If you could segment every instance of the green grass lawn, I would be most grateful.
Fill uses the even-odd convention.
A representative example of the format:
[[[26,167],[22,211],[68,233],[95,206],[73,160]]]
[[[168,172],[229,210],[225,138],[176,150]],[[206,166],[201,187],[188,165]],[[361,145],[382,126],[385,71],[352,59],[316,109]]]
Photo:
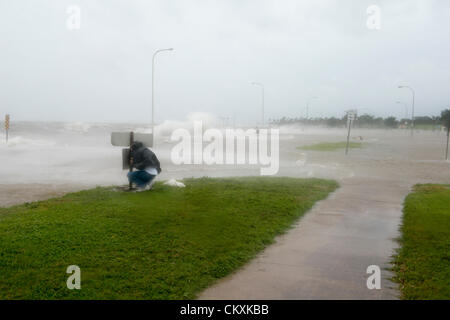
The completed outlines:
[[[298,147],[297,149],[303,150],[316,151],[335,151],[341,149],[345,149],[347,144],[347,142],[337,142],[333,143],[329,142],[324,142],[326,143],[320,143],[307,146]],[[352,142],[349,143],[349,148],[362,148],[362,143]]]
[[[158,183],[152,191],[137,193],[118,191],[113,188],[101,188],[69,194],[61,198],[0,209],[0,299],[190,299],[218,279],[227,275],[247,262],[285,230],[317,201],[323,199],[338,186],[333,180],[255,177],[216,179],[208,178],[184,180],[187,188],[175,188]],[[68,275],[66,269],[70,264],[81,267],[81,290],[69,290],[66,286]]]
[[[394,261],[394,270],[396,274],[394,280],[400,283],[403,299],[418,299],[422,300],[435,299],[450,299],[450,185],[417,185],[414,190],[406,199],[404,207],[404,213],[402,230],[401,247]]]

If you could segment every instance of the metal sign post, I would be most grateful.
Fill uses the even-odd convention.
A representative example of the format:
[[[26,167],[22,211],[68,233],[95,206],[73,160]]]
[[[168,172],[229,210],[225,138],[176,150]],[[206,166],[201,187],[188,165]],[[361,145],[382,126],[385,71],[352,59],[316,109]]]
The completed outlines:
[[[145,147],[153,147],[153,135],[149,134],[129,132],[113,132],[111,135],[111,144],[114,146],[129,147],[136,141],[142,142]],[[123,170],[129,170],[129,172],[133,172],[133,168],[131,155],[130,148],[122,149],[122,162]],[[131,181],[129,184],[129,188],[131,191],[132,187]]]
[[[348,111],[347,112],[347,119],[348,133],[347,138],[346,151],[345,153],[347,156],[348,152],[350,140],[350,137],[351,129],[353,122],[356,118],[357,111],[355,110],[350,110]]]
[[[133,157],[131,155],[131,150],[130,150],[128,158],[129,168],[129,169],[130,174],[133,170]],[[134,142],[134,132],[130,132],[130,139],[129,143],[131,147],[132,146]],[[129,184],[129,190],[132,190],[132,183],[130,179]]]
[[[7,114],[5,116],[5,125],[6,139],[6,143],[8,143],[9,128],[10,126],[10,116],[11,115]]]

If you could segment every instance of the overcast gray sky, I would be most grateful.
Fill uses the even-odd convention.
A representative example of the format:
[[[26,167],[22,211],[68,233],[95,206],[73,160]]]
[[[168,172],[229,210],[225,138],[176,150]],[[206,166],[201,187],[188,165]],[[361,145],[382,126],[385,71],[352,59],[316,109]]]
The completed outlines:
[[[382,116],[393,115],[399,117],[404,115],[404,109],[394,102],[401,100],[410,103],[411,95],[408,91],[396,89],[398,85],[409,85],[417,89],[416,115],[437,114],[450,104],[450,2],[445,0],[312,0],[308,1],[290,0],[131,0],[0,0],[0,112],[10,113],[13,119],[112,122],[151,122],[151,56],[157,48],[174,47],[176,51],[160,54],[157,59],[156,78],[156,121],[183,119],[191,112],[204,112],[219,116],[237,116],[238,122],[253,123],[260,119],[260,96],[258,88],[250,85],[251,81],[264,82],[266,89],[266,118],[304,116],[307,97],[318,96],[311,106],[310,116],[342,116],[345,110],[354,107],[365,113]],[[381,7],[381,30],[367,29],[367,9],[371,4]],[[66,25],[69,15],[66,11],[69,5],[77,5],[81,10],[80,30],[69,30]]]

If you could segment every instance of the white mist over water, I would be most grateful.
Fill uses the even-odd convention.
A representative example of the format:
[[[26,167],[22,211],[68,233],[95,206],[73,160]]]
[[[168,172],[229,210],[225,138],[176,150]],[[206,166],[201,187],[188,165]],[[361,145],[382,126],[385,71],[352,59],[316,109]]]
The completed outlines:
[[[112,147],[109,141],[110,132],[114,130],[120,131],[130,129],[133,125],[124,125],[76,123],[52,123],[16,122],[11,125],[8,144],[2,139],[0,146],[0,183],[4,184],[27,183],[65,183],[69,182],[89,185],[119,183],[122,179],[120,150]]]
[[[117,124],[76,122],[70,123],[12,122],[8,144],[3,138],[0,143],[0,184],[39,183],[76,183],[86,185],[101,185],[122,184],[126,183],[125,173],[122,169],[121,148],[112,146],[110,140],[110,134],[115,131],[122,132],[134,131],[147,133],[151,132],[150,126],[139,124]],[[220,120],[212,115],[204,113],[193,113],[184,121],[165,121],[155,127],[156,137],[156,145],[154,149],[163,164],[170,165],[170,147],[174,144],[170,142],[170,135],[176,129],[181,128],[192,129],[194,121],[202,121],[205,128],[212,128],[221,125]],[[190,172],[179,168],[173,168],[173,172]]]
[[[54,184],[70,183],[89,186],[127,184],[126,172],[122,170],[121,148],[111,146],[110,135],[112,131],[127,132],[151,132],[150,126],[142,124],[75,123],[12,122],[8,144],[5,143],[4,136],[0,138],[0,184],[4,185],[37,183]],[[387,161],[386,153],[396,161],[417,157],[417,160],[439,160],[445,139],[442,133],[417,132],[415,139],[411,140],[408,133],[398,130],[378,130],[356,129],[352,132],[352,139],[362,138],[367,147],[350,153],[350,157],[344,157],[343,152],[324,153],[305,152],[296,148],[301,146],[321,142],[330,142],[345,141],[346,129],[333,129],[290,125],[280,127],[280,175],[302,177],[326,177],[339,179],[352,176],[356,166],[347,166],[346,162],[356,156],[361,161]],[[177,166],[172,163],[170,158],[171,150],[175,143],[169,140],[174,129],[183,128],[192,131],[194,121],[202,121],[205,128],[216,128],[223,129],[223,123],[220,119],[209,114],[197,113],[191,115],[184,121],[166,121],[156,126],[156,145],[154,149],[162,164],[163,172],[161,179],[180,179],[186,177],[209,176],[213,177],[230,176],[259,175],[259,166],[243,165],[185,165]],[[428,152],[425,148],[435,148],[439,151]],[[389,147],[392,142],[396,147]],[[399,146],[403,151],[399,152]]]

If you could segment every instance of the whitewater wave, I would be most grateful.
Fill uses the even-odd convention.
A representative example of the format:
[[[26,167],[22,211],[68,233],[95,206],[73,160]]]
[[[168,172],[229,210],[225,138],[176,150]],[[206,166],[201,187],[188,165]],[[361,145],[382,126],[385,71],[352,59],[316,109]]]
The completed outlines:
[[[91,127],[91,124],[86,123],[82,122],[74,122],[70,123],[67,123],[64,125],[64,129],[70,131],[72,131],[82,133],[87,133]]]
[[[171,120],[167,120],[160,124],[155,126],[155,132],[157,136],[162,137],[168,137],[177,129],[186,129],[192,131],[194,122],[201,121],[204,129],[213,128],[218,126],[219,122],[217,118],[213,115],[205,113],[192,113],[188,115],[186,120],[182,121]],[[151,128],[145,128],[141,127],[136,129],[136,132],[143,133],[151,133]]]
[[[51,146],[55,145],[55,142],[47,140],[37,139],[32,139],[26,138],[19,136],[17,136],[9,139],[7,144],[5,145],[8,147],[26,146],[27,147],[44,147]]]

